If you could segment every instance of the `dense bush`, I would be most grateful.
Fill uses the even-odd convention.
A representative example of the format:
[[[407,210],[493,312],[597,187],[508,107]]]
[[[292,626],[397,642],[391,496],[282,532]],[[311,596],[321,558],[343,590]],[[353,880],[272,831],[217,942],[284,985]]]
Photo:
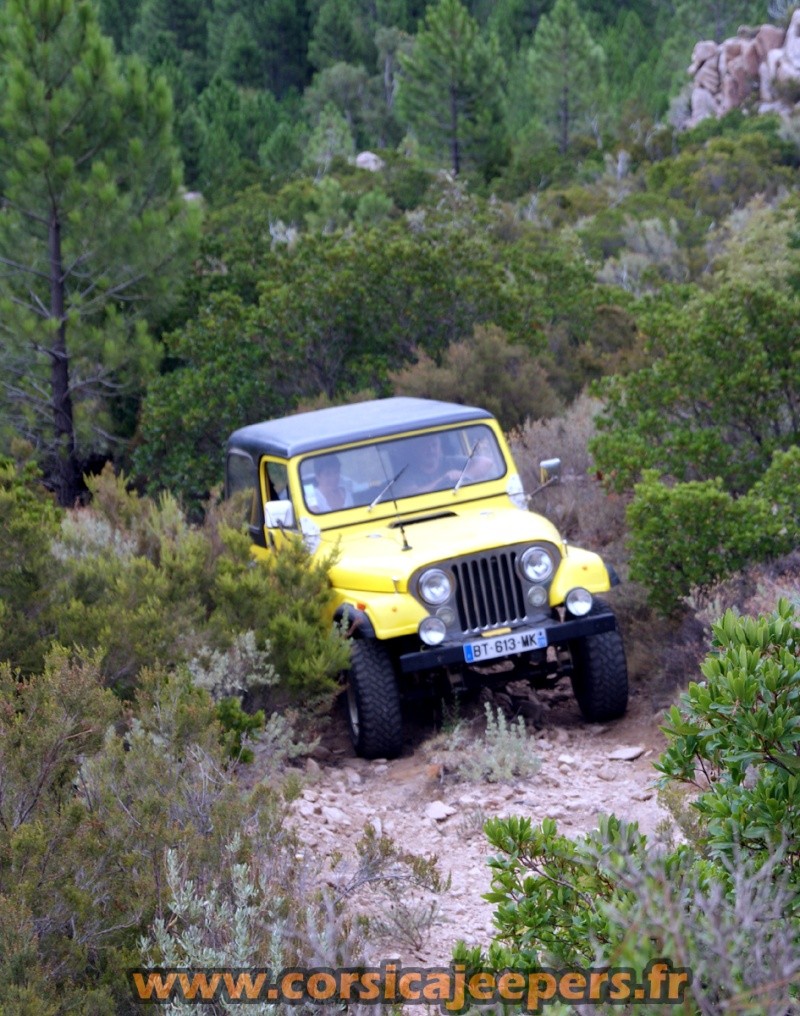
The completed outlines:
[[[789,553],[800,541],[800,448],[776,453],[770,466],[752,490],[737,498],[723,490],[720,479],[668,485],[661,480],[656,471],[646,471],[627,509],[627,519],[630,531],[631,578],[640,581],[648,589],[651,605],[665,613],[673,612],[693,589],[703,590],[748,564]]]
[[[699,214],[719,219],[737,207],[742,207],[756,194],[776,195],[782,187],[789,186],[797,166],[798,152],[792,143],[779,137],[779,122],[777,118],[746,120],[738,110],[730,120],[736,122],[737,130],[725,131],[725,124],[710,118],[682,140],[680,155],[654,164],[647,173],[649,187],[674,199],[678,199]],[[703,132],[717,134],[698,145]]]
[[[612,293],[596,285],[585,261],[568,245],[550,241],[529,224],[510,221],[508,213],[472,198],[459,185],[438,184],[438,202],[405,221],[367,230],[298,237],[281,241],[267,201],[254,202],[254,223],[244,201],[217,218],[218,235],[207,245],[187,301],[185,323],[166,337],[170,368],[151,385],[142,408],[132,470],[149,493],[168,488],[195,511],[221,478],[226,438],[238,425],[283,415],[323,394],[331,401],[348,401],[354,392],[369,388],[381,395],[391,394],[392,372],[405,371],[452,393],[454,371],[463,371],[465,359],[480,372],[466,390],[509,405],[508,418],[518,422],[534,401],[542,404],[539,412],[551,412],[560,397],[573,398],[589,379],[623,367],[638,334],[628,314],[614,312]],[[512,351],[504,350],[493,328],[501,329]],[[417,356],[423,365],[416,371],[408,367]]]
[[[56,507],[55,500],[43,490],[37,470],[31,465],[18,468],[11,459],[0,456],[0,659],[11,659],[27,672],[41,666],[49,627],[42,617],[48,600],[52,562],[50,547],[63,517],[63,511]]]
[[[642,306],[639,323],[648,338],[646,346],[647,365],[634,372],[602,382],[598,386],[607,403],[597,423],[600,432],[591,445],[596,462],[614,489],[630,489],[644,468],[657,468],[679,481],[721,478],[726,489],[736,492],[747,490],[766,471],[774,452],[796,445],[800,429],[800,371],[798,367],[800,304],[796,295],[760,282],[733,279],[705,293],[690,287],[676,289]]]
[[[131,1010],[125,971],[143,962],[139,941],[154,922],[164,919],[171,927],[184,916],[175,902],[174,863],[180,867],[182,892],[209,893],[231,866],[249,861],[274,875],[267,894],[272,905],[302,916],[313,901],[287,872],[296,870],[295,844],[283,824],[285,810],[277,772],[252,792],[242,789],[224,750],[212,700],[182,670],[170,675],[158,668],[143,673],[134,699],[126,710],[104,686],[96,655],[72,655],[62,647],[51,650],[42,672],[25,678],[0,664],[0,768],[4,776],[0,811],[0,941],[0,1011],[5,1016],[49,1016],[74,1011],[100,1016],[118,1016]],[[287,935],[281,956],[289,963],[310,959],[332,963],[336,954],[310,956]]]
[[[698,794],[692,805],[700,814],[702,831],[698,846],[711,857],[726,857],[730,863],[741,853],[750,854],[761,863],[778,853],[795,891],[800,890],[800,753],[798,749],[800,726],[800,621],[797,606],[782,600],[771,617],[743,618],[729,610],[713,628],[712,652],[701,667],[705,681],[692,684],[669,714],[665,728],[669,744],[656,767],[667,781],[685,784]],[[800,909],[795,899],[793,916],[800,919]]]
[[[164,494],[158,501],[127,491],[123,477],[115,477],[110,468],[88,482],[93,497],[92,506],[57,514],[48,497],[31,486],[33,481],[8,465],[5,470],[4,505],[8,533],[18,536],[17,552],[0,557],[0,586],[17,590],[3,604],[6,619],[0,638],[1,654],[15,666],[37,668],[56,634],[61,643],[95,651],[104,681],[123,694],[130,694],[145,667],[173,668],[196,661],[200,670],[211,654],[232,651],[243,634],[253,632],[258,651],[267,651],[271,671],[263,670],[264,704],[297,700],[310,707],[327,705],[338,687],[336,677],[348,662],[347,644],[324,617],[330,594],[325,563],[312,563],[302,543],[286,548],[286,552],[254,568],[249,537],[235,528],[231,504],[209,506],[203,527],[191,526],[173,497]],[[235,690],[237,695],[255,691],[252,682]]]
[[[558,397],[553,390],[545,366],[524,346],[510,344],[501,330],[495,327],[478,327],[468,339],[452,343],[445,352],[440,366],[423,351],[419,352],[416,363],[389,375],[395,394],[438,399],[482,406],[495,415],[507,430],[522,425],[528,419],[532,420],[555,415],[559,407]]]

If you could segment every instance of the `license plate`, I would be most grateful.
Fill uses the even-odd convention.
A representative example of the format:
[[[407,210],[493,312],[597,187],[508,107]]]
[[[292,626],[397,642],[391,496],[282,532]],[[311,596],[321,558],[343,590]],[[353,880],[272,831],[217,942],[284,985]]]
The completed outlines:
[[[530,651],[534,649],[547,647],[547,635],[544,627],[535,629],[520,629],[508,634],[490,637],[471,642],[464,645],[464,658],[467,663],[482,662],[489,659],[500,658],[518,653]]]

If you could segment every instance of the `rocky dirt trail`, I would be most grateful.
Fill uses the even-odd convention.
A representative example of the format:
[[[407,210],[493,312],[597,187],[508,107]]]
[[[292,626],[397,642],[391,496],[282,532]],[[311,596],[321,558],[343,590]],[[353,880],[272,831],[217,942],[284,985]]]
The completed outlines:
[[[354,845],[369,822],[379,834],[390,836],[399,848],[425,855],[437,855],[441,871],[452,878],[450,889],[436,897],[440,913],[428,932],[413,943],[404,933],[375,940],[372,961],[398,957],[406,964],[447,965],[455,941],[487,945],[492,935],[492,906],[481,898],[491,885],[486,860],[490,850],[481,828],[485,818],[510,815],[527,816],[537,822],[548,816],[556,820],[560,831],[573,836],[596,827],[598,815],[611,813],[638,822],[642,831],[651,835],[666,814],[658,805],[653,784],[657,774],[652,766],[664,743],[658,725],[664,714],[654,712],[650,698],[633,688],[628,714],[620,720],[599,726],[585,724],[567,686],[538,694],[545,708],[541,729],[532,732],[532,746],[542,765],[534,776],[505,783],[457,781],[438,764],[431,726],[414,728],[404,756],[392,761],[368,761],[355,757],[346,734],[343,718],[338,718],[315,759],[307,760],[303,794],[292,805],[293,819],[307,858],[324,879],[341,879],[343,871],[354,870]],[[331,856],[342,855],[337,874],[331,875]]]

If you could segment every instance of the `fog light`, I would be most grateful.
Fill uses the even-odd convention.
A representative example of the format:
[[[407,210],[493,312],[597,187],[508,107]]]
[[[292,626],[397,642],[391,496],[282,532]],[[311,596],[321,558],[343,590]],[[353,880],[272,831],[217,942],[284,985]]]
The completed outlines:
[[[589,613],[593,604],[593,596],[588,590],[578,587],[569,592],[565,599],[565,604],[567,609],[573,616],[580,617],[584,616]]]
[[[422,621],[419,627],[419,635],[422,641],[429,646],[433,646],[441,644],[444,639],[446,631],[446,627],[444,621],[438,617],[429,616]]]
[[[528,589],[527,596],[530,605],[534,607],[541,607],[548,603],[549,597],[546,587],[542,586],[533,586]]]
[[[436,610],[436,616],[442,620],[447,628],[451,626],[455,623],[456,618],[455,611],[449,605]]]

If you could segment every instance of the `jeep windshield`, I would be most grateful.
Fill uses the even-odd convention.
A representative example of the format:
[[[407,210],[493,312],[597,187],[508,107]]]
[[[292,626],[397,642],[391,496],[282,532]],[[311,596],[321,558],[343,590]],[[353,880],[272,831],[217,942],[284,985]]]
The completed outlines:
[[[319,515],[350,508],[370,506],[409,498],[428,493],[450,490],[456,491],[471,484],[500,478],[506,473],[506,465],[492,430],[483,423],[388,439],[332,452],[327,451],[305,457],[300,464],[300,475],[306,506],[311,513]]]

